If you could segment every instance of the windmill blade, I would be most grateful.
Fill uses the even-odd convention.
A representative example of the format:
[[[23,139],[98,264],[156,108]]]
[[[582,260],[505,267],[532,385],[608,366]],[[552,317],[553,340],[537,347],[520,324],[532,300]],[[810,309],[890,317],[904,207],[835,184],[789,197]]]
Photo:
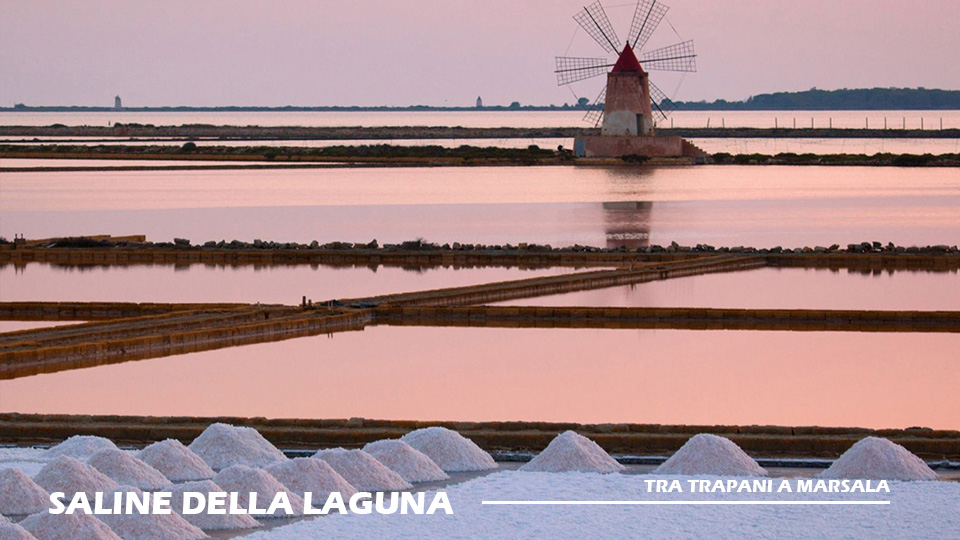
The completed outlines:
[[[653,108],[660,117],[664,120],[677,108],[676,104],[671,100],[651,81],[649,84],[651,99],[651,103]]]
[[[656,29],[667,12],[669,7],[655,0],[639,0],[636,7],[628,36],[628,42],[635,51],[640,51]]]
[[[649,70],[673,71],[678,72],[696,72],[696,56],[693,41],[691,40],[643,53],[639,59],[644,66]]]
[[[606,89],[605,85],[603,89],[588,110],[588,111],[582,120],[589,123],[595,127],[599,126],[603,116],[604,110],[604,104]]]
[[[605,51],[616,54],[620,52],[621,43],[612,26],[599,0],[585,7],[573,17],[577,22]]]
[[[559,86],[564,85],[598,76],[606,73],[606,68],[612,66],[607,59],[603,58],[561,57],[556,57],[556,72]]]

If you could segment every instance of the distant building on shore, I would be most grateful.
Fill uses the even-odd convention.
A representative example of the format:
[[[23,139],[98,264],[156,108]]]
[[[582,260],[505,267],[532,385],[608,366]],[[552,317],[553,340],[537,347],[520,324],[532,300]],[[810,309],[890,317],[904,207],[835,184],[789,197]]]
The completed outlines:
[[[479,95],[476,100],[476,108],[481,109],[479,108],[483,108],[483,102],[481,97]]]
[[[122,108],[122,103],[121,98],[118,94],[116,97],[115,95],[114,105],[114,109],[117,110],[121,110]]]

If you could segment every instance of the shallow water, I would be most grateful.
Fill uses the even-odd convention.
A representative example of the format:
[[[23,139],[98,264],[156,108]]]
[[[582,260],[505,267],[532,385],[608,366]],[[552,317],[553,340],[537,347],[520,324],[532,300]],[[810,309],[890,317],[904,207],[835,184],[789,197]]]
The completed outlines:
[[[341,241],[395,243],[421,237],[433,242],[586,244],[600,246],[706,243],[716,245],[794,246],[875,241],[903,244],[955,244],[960,236],[960,187],[956,169],[908,169],[884,167],[705,166],[656,168],[522,167],[218,171],[122,171],[67,173],[22,173],[5,175],[0,190],[0,234],[9,238],[20,232],[30,238],[93,234],[145,234],[153,241],[169,241],[178,236],[198,242],[213,240]]]
[[[224,415],[282,417],[447,420],[509,420],[599,423],[608,422],[852,426],[886,428],[925,426],[937,429],[960,429],[960,403],[955,394],[960,372],[954,351],[960,349],[960,335],[729,331],[371,327],[366,330],[227,349],[0,381],[0,410],[17,412],[203,416]]]

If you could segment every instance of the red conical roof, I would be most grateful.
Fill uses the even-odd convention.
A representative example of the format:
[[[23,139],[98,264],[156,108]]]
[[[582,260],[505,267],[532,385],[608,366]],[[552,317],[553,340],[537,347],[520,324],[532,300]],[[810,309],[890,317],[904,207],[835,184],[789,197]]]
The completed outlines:
[[[629,43],[627,43],[614,66],[611,72],[644,72],[632,48]]]

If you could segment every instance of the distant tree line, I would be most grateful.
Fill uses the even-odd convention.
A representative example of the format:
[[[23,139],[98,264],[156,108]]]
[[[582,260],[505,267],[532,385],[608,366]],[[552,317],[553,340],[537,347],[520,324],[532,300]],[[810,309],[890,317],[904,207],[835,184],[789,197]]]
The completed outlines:
[[[752,96],[744,101],[730,101],[724,100],[692,102],[675,102],[679,109],[686,110],[960,110],[960,91],[919,88],[887,88],[822,90],[814,88],[808,91],[796,92],[782,92]]]

